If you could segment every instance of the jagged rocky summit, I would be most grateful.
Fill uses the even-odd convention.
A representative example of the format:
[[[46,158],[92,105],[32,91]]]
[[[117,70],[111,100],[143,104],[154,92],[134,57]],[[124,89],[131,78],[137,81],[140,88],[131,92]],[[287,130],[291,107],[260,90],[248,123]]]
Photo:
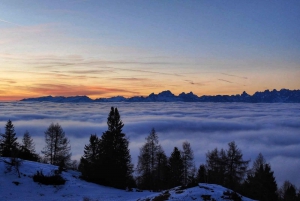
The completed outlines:
[[[141,96],[136,96],[128,98],[121,96],[117,96],[109,98],[100,98],[93,100],[86,96],[78,96],[68,97],[58,96],[54,97],[52,96],[47,96],[35,98],[29,98],[20,100],[23,101],[35,101],[42,102],[42,101],[66,103],[73,102],[77,103],[80,102],[235,102],[258,103],[300,103],[300,90],[294,90],[282,89],[278,91],[274,89],[273,91],[267,90],[261,92],[257,92],[252,95],[247,94],[245,91],[241,94],[233,95],[222,95],[208,96],[206,95],[199,97],[192,92],[188,93],[183,92],[177,96],[172,93],[171,91],[167,90],[157,94],[152,93],[148,96],[145,97]]]

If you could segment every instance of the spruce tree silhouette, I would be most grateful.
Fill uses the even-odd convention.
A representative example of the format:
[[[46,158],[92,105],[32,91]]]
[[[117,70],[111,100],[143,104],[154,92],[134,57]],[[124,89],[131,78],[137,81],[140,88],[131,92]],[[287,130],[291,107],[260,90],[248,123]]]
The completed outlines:
[[[0,145],[0,156],[5,157],[10,157],[16,154],[13,152],[16,152],[18,148],[18,146],[16,134],[14,129],[14,125],[13,125],[11,120],[8,120],[6,125],[5,128],[5,134],[1,134]]]
[[[32,138],[31,137],[28,131],[26,131],[23,136],[22,143],[20,147],[19,157],[22,159],[27,160],[34,161],[38,161],[39,159],[39,157],[35,150],[35,145]]]
[[[183,167],[183,185],[187,186],[188,185],[192,183],[194,179],[194,165],[195,167],[194,160],[194,156],[193,151],[189,142],[188,141],[184,141],[182,145],[183,149],[182,153]]]
[[[250,198],[262,201],[273,201],[277,200],[277,193],[276,195],[277,189],[277,184],[274,176],[270,166],[269,164],[263,164],[265,165],[260,165],[260,167],[255,171],[254,175],[248,175],[244,185],[244,194]]]
[[[165,171],[167,164],[167,158],[159,142],[158,137],[154,128],[153,128],[150,133],[146,138],[146,142],[140,149],[140,153],[138,157],[138,163],[137,167],[138,179],[139,188],[146,189],[154,190],[158,190],[164,188],[166,182],[165,179]]]
[[[177,147],[174,147],[174,149],[169,159],[170,178],[170,187],[173,187],[181,185],[183,181],[183,170],[184,172],[183,166],[183,162],[181,154]]]
[[[99,153],[100,141],[96,134],[90,136],[89,143],[88,145],[85,145],[84,150],[84,154],[81,158],[80,161],[79,170],[82,174],[82,177],[87,180],[90,181],[97,183],[101,183],[101,181],[99,177],[99,171],[98,173],[99,167]]]
[[[124,125],[121,119],[117,108],[111,107],[111,110],[108,116],[107,120],[108,130],[103,133],[101,137],[99,149],[100,174],[102,179],[102,183],[111,186],[118,188],[125,189],[129,185],[128,182],[133,180],[132,178],[133,166],[131,163],[131,157],[129,147],[129,140],[125,136],[125,134],[121,131]]]

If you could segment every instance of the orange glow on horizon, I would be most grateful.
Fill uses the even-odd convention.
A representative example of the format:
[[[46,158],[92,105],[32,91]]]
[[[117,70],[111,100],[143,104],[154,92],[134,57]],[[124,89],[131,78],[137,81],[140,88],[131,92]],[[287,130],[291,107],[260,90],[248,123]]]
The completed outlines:
[[[0,97],[0,101],[6,102],[15,101],[19,101],[23,99],[30,98],[35,98],[47,96],[54,96],[52,97],[59,96],[69,97],[74,96],[87,96],[92,99],[103,98],[108,98],[118,96],[122,96],[126,98],[129,98],[135,96],[144,96],[142,97],[148,96],[152,93],[157,94],[163,91],[169,90],[170,89],[152,90],[144,91],[144,93],[140,93],[128,92],[119,93],[114,90],[108,91],[110,90],[102,91],[101,93],[97,94],[96,89],[100,89],[98,88],[91,87],[88,91],[80,90],[68,91],[64,90],[58,91],[57,89],[51,93],[43,93],[39,90],[33,92],[35,93],[27,93],[23,95],[19,92],[18,92],[14,96],[13,92],[11,95],[1,95]],[[235,93],[232,93],[232,91],[227,91],[228,93],[215,90],[211,91],[207,90],[202,90],[201,92],[191,91],[170,90],[174,95],[178,96],[181,92],[187,93],[192,92],[196,95],[200,97],[204,95],[210,95],[208,96],[219,95],[235,95],[240,94],[244,91],[239,91]],[[245,90],[248,94],[252,95],[257,91],[250,91]],[[260,90],[256,90],[258,91],[262,91],[267,90],[267,89],[264,89]],[[268,90],[272,91],[274,89],[268,89]],[[276,89],[277,91],[282,90],[280,89]],[[294,89],[289,89],[292,90],[296,90]]]

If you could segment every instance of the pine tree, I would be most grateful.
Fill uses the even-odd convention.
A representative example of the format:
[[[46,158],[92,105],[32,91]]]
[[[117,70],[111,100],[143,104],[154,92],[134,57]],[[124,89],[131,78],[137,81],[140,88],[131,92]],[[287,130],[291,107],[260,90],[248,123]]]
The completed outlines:
[[[59,165],[60,167],[64,167],[68,166],[70,162],[71,152],[70,153],[71,149],[70,143],[68,139],[65,135],[65,133],[62,128],[58,123],[54,124],[52,123],[45,132],[45,139],[46,145],[43,150],[42,152],[47,162],[54,165]]]
[[[294,185],[290,182],[289,181],[285,181],[281,188],[280,187],[279,193],[280,191],[280,196],[282,201],[299,201],[300,199],[299,194],[297,195],[296,189],[295,185]]]
[[[277,199],[277,184],[274,175],[273,171],[271,171],[271,165],[267,164],[262,154],[260,153],[256,159],[253,164],[252,172],[249,173],[245,182],[243,186],[244,191],[243,193],[250,198],[262,201],[276,201]]]
[[[247,169],[249,161],[247,161],[243,160],[243,155],[241,150],[237,148],[237,146],[234,141],[228,144],[229,148],[226,153],[227,162],[226,166],[226,181],[225,186],[234,190],[237,190],[237,188],[241,182],[242,182],[247,171]]]
[[[227,145],[230,147],[226,151],[222,149],[220,151],[216,148],[212,151],[207,153],[206,156],[207,179],[209,183],[214,183],[219,184],[234,190],[238,190],[237,188],[241,183],[244,179],[245,174],[246,174],[249,161],[242,160],[243,155],[240,149],[237,148],[235,142],[231,142]]]
[[[199,183],[207,183],[207,172],[206,168],[204,164],[201,164],[199,167],[197,174],[196,181]]]
[[[168,159],[163,149],[160,149],[157,154],[157,165],[155,171],[155,179],[156,183],[155,184],[155,189],[153,190],[161,190],[166,189],[168,188],[169,172],[168,163]]]
[[[162,170],[158,170],[163,163],[164,161],[165,155],[160,144],[159,145],[158,137],[154,128],[153,128],[150,133],[148,137],[146,138],[146,142],[140,149],[140,154],[138,157],[137,173],[139,174],[138,181],[139,179],[139,184],[140,188],[146,189],[157,190],[158,186],[158,181],[162,175],[160,175],[161,171]]]
[[[207,182],[209,183],[213,183],[217,184],[224,185],[225,176],[227,163],[227,157],[225,152],[222,148],[220,151],[216,148],[212,151],[208,151],[208,152],[206,155],[206,160]]]
[[[100,141],[96,134],[95,135],[91,135],[89,140],[89,144],[84,146],[84,154],[81,158],[79,168],[80,172],[81,170],[82,176],[83,178],[89,181],[97,182],[99,180],[99,176],[97,173],[97,168],[99,164],[98,162],[99,158],[99,151]]]
[[[282,200],[287,201],[296,201],[297,199],[296,189],[294,185],[292,185],[288,186],[288,187],[284,193],[284,199]]]
[[[221,185],[225,185],[226,183],[226,176],[228,175],[226,175],[228,168],[228,157],[226,151],[223,149],[221,149],[219,153],[219,180]]]
[[[35,152],[35,146],[33,142],[33,140],[30,135],[28,131],[26,131],[23,136],[22,143],[23,143],[22,145],[23,147],[31,152]]]
[[[256,159],[253,163],[252,172],[255,173],[260,167],[261,165],[265,166],[263,165],[267,164],[265,159],[262,154],[263,153],[259,153],[259,154]]]
[[[19,155],[19,157],[26,160],[37,161],[38,161],[39,158],[37,154],[36,153],[35,149],[35,145],[32,138],[31,137],[28,131],[26,131],[23,136],[21,147]]]
[[[183,167],[183,185],[185,185],[185,186],[189,184],[194,180],[193,176],[194,160],[194,156],[193,151],[189,142],[185,141],[182,145],[183,149],[182,153]]]
[[[14,129],[14,125],[13,125],[11,120],[8,120],[8,121],[5,127],[5,134],[1,134],[0,145],[0,156],[5,157],[11,157],[13,154],[14,156],[16,151],[17,153],[18,147],[18,146],[16,134]]]
[[[177,147],[174,147],[174,149],[169,159],[170,178],[170,187],[173,187],[178,186],[182,184],[183,176],[183,162],[181,154]]]
[[[133,165],[131,163],[131,157],[129,149],[129,142],[125,135],[122,131],[124,125],[121,119],[117,108],[111,107],[111,110],[108,116],[107,122],[108,130],[103,133],[101,137],[100,143],[99,154],[99,161],[101,165],[100,176],[103,184],[104,184],[118,188],[124,189],[128,186],[128,181],[132,180]]]
[[[90,163],[95,163],[98,158],[99,150],[100,141],[96,134],[95,135],[91,135],[89,140],[90,144],[86,145],[85,144],[84,151],[84,155],[83,157]]]

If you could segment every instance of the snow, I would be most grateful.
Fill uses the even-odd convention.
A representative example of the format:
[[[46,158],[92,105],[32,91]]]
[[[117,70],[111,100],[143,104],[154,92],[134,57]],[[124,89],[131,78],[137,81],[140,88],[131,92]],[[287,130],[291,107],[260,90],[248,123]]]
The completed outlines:
[[[199,183],[198,186],[182,190],[178,187],[172,189],[168,191],[170,194],[169,200],[176,201],[193,201],[197,200],[198,201],[203,200],[201,196],[204,195],[209,195],[217,201],[222,201],[226,200],[222,198],[224,192],[228,190],[230,191],[230,190],[219,185],[213,184],[211,184]],[[243,201],[252,201],[254,200],[245,197],[241,197]],[[151,195],[153,196],[148,196],[148,198],[154,198],[155,196]],[[143,199],[139,201],[142,201],[146,199]]]
[[[21,178],[18,178],[17,174],[13,169],[11,172],[7,172],[3,160],[7,160],[7,158],[0,158],[0,201],[20,201],[18,200],[26,201],[28,200],[33,201],[37,200],[50,201],[57,201],[61,200],[66,201],[82,201],[86,200],[95,201],[105,200],[112,201],[150,200],[159,195],[165,192],[156,193],[148,191],[138,192],[134,189],[132,193],[127,191],[99,185],[79,179],[80,173],[76,171],[69,170],[66,172],[62,172],[62,177],[67,180],[65,185],[56,186],[44,185],[34,182],[33,181],[32,176],[38,171],[42,171],[44,175],[50,174],[57,170],[57,166],[28,161],[23,161],[20,167]],[[170,195],[169,200],[202,200],[201,195],[209,195],[217,201],[223,200],[221,197],[227,189],[221,186],[212,184],[201,184],[198,186],[182,190],[178,187],[169,190]],[[253,200],[243,197],[242,201],[251,201]]]

